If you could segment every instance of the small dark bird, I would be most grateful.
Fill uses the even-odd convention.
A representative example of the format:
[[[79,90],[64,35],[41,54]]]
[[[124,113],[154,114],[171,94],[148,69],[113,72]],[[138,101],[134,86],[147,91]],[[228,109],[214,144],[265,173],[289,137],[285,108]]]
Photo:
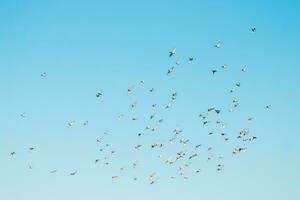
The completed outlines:
[[[101,97],[103,94],[102,92],[97,92],[96,95],[97,98]]]
[[[208,111],[209,112],[213,111],[214,110],[215,110],[214,106],[213,108],[209,108]]]
[[[77,170],[75,171],[69,174],[72,176],[76,175],[77,174]]]
[[[156,113],[153,113],[150,117],[150,119],[153,119],[155,117]]]
[[[127,95],[130,96],[134,88],[134,86],[130,86],[127,90]]]
[[[39,75],[44,78],[47,76],[46,72],[43,72],[43,73]]]
[[[173,57],[171,56],[175,55],[176,51],[176,48],[174,48],[170,50],[169,53],[169,57]]]
[[[167,75],[171,74],[173,71],[175,67],[173,66],[167,70]]]
[[[256,27],[252,27],[251,30],[252,32],[256,32]]]
[[[29,150],[30,152],[34,150],[35,148],[34,147],[30,147]]]
[[[139,137],[143,135],[143,133],[138,133],[138,135]]]
[[[209,123],[209,121],[205,121],[204,120],[203,125],[207,125],[205,124]]]
[[[219,40],[214,46],[214,47],[219,48],[221,47],[221,42]]]
[[[190,57],[188,59],[188,63],[191,64],[195,59],[196,58]]]

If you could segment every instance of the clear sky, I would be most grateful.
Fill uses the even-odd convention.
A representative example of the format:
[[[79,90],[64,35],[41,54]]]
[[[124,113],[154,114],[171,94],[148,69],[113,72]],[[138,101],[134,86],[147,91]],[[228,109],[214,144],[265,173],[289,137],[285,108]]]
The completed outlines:
[[[285,1],[204,1],[200,0],[172,1],[154,0],[150,1],[54,0],[1,0],[0,5],[0,111],[0,199],[10,200],[115,199],[173,199],[250,200],[254,199],[293,200],[299,199],[300,175],[300,146],[299,109],[300,93],[299,87],[300,17],[300,2],[291,0]],[[193,168],[201,168],[201,174],[190,173],[190,179],[186,180],[178,177],[174,181],[167,178],[175,170],[154,159],[163,151],[145,148],[137,152],[132,151],[133,145],[139,143],[147,145],[156,140],[164,141],[172,136],[172,130],[177,127],[183,128],[185,138],[189,138],[195,144],[202,143],[204,150],[210,145],[219,152],[224,153],[224,170],[219,174],[215,169],[216,160],[210,163],[200,159],[193,162]],[[207,136],[209,129],[201,126],[198,114],[212,105],[222,108],[222,119],[228,121],[227,132],[233,139],[242,128],[249,128],[258,139],[250,144],[246,152],[234,157],[230,155],[233,145]],[[105,131],[111,133],[104,139],[116,153],[111,165],[106,167],[101,163],[94,165],[94,159],[103,157],[95,141]],[[149,115],[154,112],[150,106],[154,103],[158,104],[157,117],[164,119],[159,131],[139,141],[136,136],[147,124]],[[225,113],[234,97],[240,100],[240,108],[232,114]],[[170,110],[163,109],[171,94],[176,91],[179,96]],[[167,69],[178,59],[182,61],[171,76],[166,75]],[[152,172],[157,172],[158,182],[149,186],[148,175]],[[234,95],[228,92],[236,81],[241,81],[241,87]],[[173,46],[177,48],[176,57],[169,59],[168,53]],[[132,96],[127,97],[127,87],[135,85]],[[132,170],[131,163],[138,159],[140,166]],[[133,112],[129,105],[137,100],[137,108]],[[189,56],[197,58],[192,64],[186,64]],[[76,120],[74,127],[68,129],[67,122]],[[128,169],[120,174],[117,169],[124,165]],[[111,175],[119,175],[118,181],[111,182]],[[213,47],[218,40],[223,46],[219,49]],[[95,98],[97,91],[103,91],[103,97]],[[217,68],[219,72],[213,77],[210,70]],[[242,66],[247,66],[247,73],[240,73]],[[221,70],[220,65],[228,64],[228,70]],[[77,176],[68,176],[75,170],[79,170]],[[30,146],[37,148],[31,153],[27,153]],[[124,114],[124,119],[117,121],[119,114]],[[26,112],[26,119],[19,117],[22,112]],[[45,79],[39,75],[44,72],[48,73]],[[136,122],[131,122],[130,117],[138,117]],[[254,34],[250,29],[254,26],[258,29]],[[250,117],[254,118],[250,125],[246,120]],[[13,150],[17,153],[13,158],[9,155]],[[83,128],[82,123],[87,120],[89,124]],[[132,177],[139,177],[138,183],[133,181]],[[54,174],[48,174],[53,169],[59,170]],[[268,112],[264,107],[270,104],[271,108]],[[139,84],[139,80],[146,80],[144,85]],[[147,91],[153,87],[153,94]],[[28,169],[29,162],[33,169]]]

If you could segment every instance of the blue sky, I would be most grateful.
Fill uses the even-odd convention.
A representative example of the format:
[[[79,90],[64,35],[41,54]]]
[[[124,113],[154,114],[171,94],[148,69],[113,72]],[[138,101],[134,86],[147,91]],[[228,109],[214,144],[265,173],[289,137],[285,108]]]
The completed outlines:
[[[8,200],[69,199],[179,199],[275,199],[299,199],[300,169],[299,107],[298,103],[300,99],[299,76],[300,27],[299,23],[300,3],[296,1],[196,1],[68,1],[15,1],[0,1],[1,24],[0,39],[0,99],[1,106],[0,125],[0,198]],[[148,144],[157,140],[167,140],[175,127],[181,127],[194,144],[212,145],[218,152],[226,152],[224,160],[225,170],[217,174],[214,165],[203,160],[192,164],[204,170],[199,175],[191,174],[189,180],[166,178],[173,171],[153,158],[161,152],[145,149],[133,153],[132,146],[138,143]],[[238,98],[241,103],[239,110],[231,114],[225,112],[222,116],[230,125],[226,131],[233,137],[242,129],[249,126],[258,139],[249,145],[246,152],[236,157],[230,156],[231,146],[207,136],[209,129],[201,126],[197,115],[212,105],[226,110],[233,98]],[[94,165],[95,158],[101,157],[94,140],[107,130],[110,134],[104,138],[117,152],[111,166]],[[154,102],[159,105],[157,117],[165,119],[157,134],[148,136],[141,142],[135,135],[147,124],[148,116],[153,113],[151,106]],[[182,63],[170,77],[165,72],[176,61],[168,57],[168,52],[173,46],[177,48],[176,56]],[[170,110],[162,109],[174,91],[178,92],[178,99]],[[129,168],[133,160],[140,160],[139,168],[126,170],[122,175],[117,172],[119,167],[125,165]],[[148,174],[157,171],[160,180],[150,186],[147,180]],[[227,93],[236,81],[241,81],[242,87],[233,95]],[[126,91],[130,85],[135,85],[133,95],[128,97]],[[195,62],[190,65],[186,61],[189,56],[196,57]],[[99,90],[105,93],[100,100],[94,96]],[[219,40],[223,43],[219,50],[212,46]],[[137,109],[132,111],[129,104],[138,101]],[[112,182],[110,177],[115,174],[120,175],[118,181]],[[73,128],[68,128],[67,123],[73,120],[77,121]],[[219,69],[225,62],[230,67],[225,71]],[[75,170],[79,171],[77,176],[72,177],[67,174]],[[210,69],[218,68],[218,72],[213,78]],[[37,147],[32,154],[27,153],[30,146]],[[124,114],[124,121],[116,121],[119,114]],[[247,73],[241,74],[240,69],[247,65]],[[22,112],[27,112],[26,120],[19,117]],[[248,117],[255,118],[251,124],[245,122]],[[270,112],[263,109],[268,104],[272,105]],[[81,124],[87,119],[90,123],[85,128]],[[138,117],[138,122],[131,122],[130,117]],[[12,151],[18,152],[13,158],[8,154]],[[141,179],[136,183],[131,179],[136,176]],[[53,169],[59,170],[56,174],[48,174]],[[252,33],[250,29],[255,26],[258,32]],[[39,75],[47,72],[47,77],[43,79]],[[32,163],[33,170],[29,170],[27,164]],[[156,88],[152,95],[147,91]],[[142,87],[139,80],[146,80]],[[172,148],[165,150],[172,152]]]

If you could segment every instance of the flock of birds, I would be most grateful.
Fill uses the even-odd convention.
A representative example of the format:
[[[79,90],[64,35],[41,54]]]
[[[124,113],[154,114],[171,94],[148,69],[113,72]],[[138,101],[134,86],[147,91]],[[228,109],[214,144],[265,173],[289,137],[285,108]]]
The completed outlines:
[[[165,141],[160,141],[150,142],[148,148],[153,150],[156,149],[161,149],[160,154],[156,156],[159,161],[167,166],[172,166],[177,169],[175,174],[170,176],[169,179],[174,179],[178,176],[188,180],[189,176],[188,170],[197,174],[203,171],[199,168],[190,170],[190,167],[195,160],[200,157],[200,151],[202,157],[205,157],[207,161],[214,159],[216,159],[216,171],[220,173],[224,168],[223,160],[225,155],[221,154],[215,155],[213,147],[200,144],[193,144],[191,140],[185,137],[183,129],[176,127],[171,131],[171,137]],[[253,135],[248,127],[240,130],[235,136],[229,135],[224,131],[228,125],[226,121],[220,121],[218,116],[225,112],[234,112],[236,108],[240,106],[240,103],[238,99],[233,99],[231,107],[226,110],[222,110],[216,107],[210,107],[199,114],[199,121],[203,127],[213,124],[218,128],[218,132],[214,131],[208,131],[208,136],[219,134],[224,141],[226,142],[234,138],[238,141],[238,145],[235,146],[230,153],[233,156],[237,155],[247,150],[247,145],[251,142],[257,140],[257,136]],[[106,156],[102,158],[95,158],[94,164],[102,163],[106,166],[114,164],[111,159],[116,153],[109,143],[105,143],[105,139],[109,134],[107,130],[103,135],[104,136],[94,139],[99,152],[106,152]],[[148,115],[149,124],[153,124],[156,119],[155,125],[147,125],[141,128],[141,131],[136,133],[136,138],[143,138],[143,136],[149,132],[156,132],[164,121],[163,117],[156,120],[158,113],[154,111],[149,117]],[[112,181],[117,180],[120,176],[121,172],[126,170],[127,167],[136,168],[140,165],[140,160],[134,160],[133,162],[119,167],[119,172],[111,176]],[[164,109],[171,109],[174,103],[176,102],[178,93],[173,91],[168,102],[161,107]],[[138,140],[140,143],[136,144],[131,147],[133,152],[134,153],[139,151],[147,145],[144,144],[150,141]],[[178,150],[174,152],[165,153],[170,155],[164,155],[163,148],[169,145],[173,145],[175,144],[179,145]],[[148,175],[148,180],[150,184],[154,184],[159,178],[157,173],[154,171]],[[177,66],[181,65],[180,60],[176,60],[175,65],[167,69],[166,75],[169,76],[173,73]],[[169,52],[169,57],[172,61],[176,54],[176,48],[172,48]],[[135,92],[135,87],[134,85],[127,88],[127,95],[130,96]],[[234,93],[236,89],[241,88],[241,82],[236,82],[234,86],[229,92]],[[67,122],[67,127],[72,128],[76,123],[75,119],[71,121]],[[104,94],[101,90],[95,94],[95,98],[102,98]],[[191,64],[197,59],[193,57],[188,57],[187,64]],[[219,40],[213,47],[218,49],[223,47]],[[130,109],[133,110],[137,107],[137,102],[134,102],[130,105]],[[73,176],[77,175],[79,170],[69,172],[69,176]],[[29,153],[32,153],[36,150],[35,147],[28,147]],[[218,73],[218,69],[212,69],[211,72],[213,76]],[[27,116],[26,111],[20,114],[21,118],[26,118]],[[124,114],[121,114],[117,117],[120,122],[124,118]],[[89,126],[89,121],[83,121],[82,126]],[[56,168],[48,172],[53,174],[59,171]],[[220,67],[223,70],[227,70],[228,66],[225,64]],[[246,67],[240,69],[241,73],[246,73],[247,71]],[[40,75],[43,79],[47,77],[47,73],[45,72]],[[159,106],[155,103],[150,106],[154,109]],[[272,106],[266,104],[265,109],[269,110]],[[16,156],[16,152],[12,151],[9,155]],[[247,121],[253,121],[254,117],[249,117]],[[132,177],[133,181],[137,181],[139,177]],[[134,121],[138,120],[135,116],[130,119]],[[138,83],[142,85],[146,82],[142,80]],[[254,26],[251,31],[256,33],[256,29]],[[154,92],[154,87],[149,90],[150,93]],[[32,169],[30,162],[27,168]]]

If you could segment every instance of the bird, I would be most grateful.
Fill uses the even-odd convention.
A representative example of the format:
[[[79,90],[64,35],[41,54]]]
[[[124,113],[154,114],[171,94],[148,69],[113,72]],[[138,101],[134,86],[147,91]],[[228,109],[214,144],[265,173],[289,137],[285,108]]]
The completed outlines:
[[[21,118],[23,118],[23,119],[27,117],[27,116],[26,112],[24,112],[20,114]]]
[[[256,136],[252,136],[252,137],[245,139],[243,139],[244,142],[249,141],[253,141],[257,139],[257,137]]]
[[[221,42],[219,40],[214,46],[214,47],[219,48],[221,47]]]
[[[9,154],[12,156],[16,155],[16,151],[15,153],[14,151]]]
[[[192,155],[188,158],[191,159],[197,157],[199,155],[196,153]]]
[[[250,130],[248,129],[244,129],[240,131],[239,134],[238,138],[241,138],[249,134],[250,132]]]
[[[245,67],[241,69],[242,72],[246,72],[246,67]]]
[[[224,165],[220,164],[218,164],[217,169],[217,171],[222,171],[224,167]]]
[[[39,75],[43,78],[44,78],[48,75],[46,74],[48,73],[44,72]]]
[[[209,121],[204,121],[203,124],[203,126],[211,122]]]
[[[175,67],[174,66],[170,67],[167,71],[167,75],[170,75],[173,71]]]
[[[213,69],[212,71],[213,75],[218,72],[216,71],[218,70]]]
[[[101,92],[97,92],[96,95],[97,99],[98,98],[102,97],[103,93]]]
[[[176,48],[172,48],[169,52],[169,57],[173,57],[171,56],[175,55],[176,52]]]
[[[223,64],[221,67],[221,68],[226,69],[228,68],[228,65],[227,64]]]
[[[221,110],[217,109],[214,110],[216,114],[220,114]]]
[[[53,170],[48,173],[52,174],[58,172],[56,171],[58,170]]]
[[[119,176],[112,176],[112,181],[115,181],[118,177]]]
[[[121,168],[120,166],[120,171],[124,171],[125,167],[126,166],[122,166]]]
[[[185,145],[191,140],[187,139],[185,140],[181,139],[180,142],[181,143],[184,145]]]
[[[212,108],[208,108],[208,112],[210,112],[216,109],[213,107]]]
[[[134,88],[133,84],[132,86],[129,86],[127,90],[127,95],[130,96]]]
[[[172,131],[177,135],[183,132],[183,130],[179,128],[176,128]]]
[[[141,132],[139,132],[138,135],[139,137],[145,134]]]
[[[171,101],[175,101],[177,97],[177,92],[173,92],[175,93],[172,93],[171,99],[173,100]]]
[[[120,121],[123,119],[124,115],[125,114],[120,114],[120,116],[119,114],[117,118],[119,122]]]
[[[71,176],[73,176],[77,174],[77,170],[75,171],[70,173]]]
[[[29,147],[28,149],[30,153],[36,148],[33,147]]]
[[[256,32],[256,27],[252,27],[251,30],[252,32]]]
[[[188,57],[188,63],[190,64],[196,59],[194,57]]]
[[[269,105],[265,106],[266,109],[270,109],[271,107],[271,105]]]
[[[138,144],[140,145],[135,145],[134,148],[135,149],[137,150],[138,149],[143,145]]]
[[[140,162],[136,160],[137,161],[134,161],[132,165],[133,165],[133,168],[137,167],[138,163]]]
[[[171,103],[170,102],[164,107],[167,109],[171,107]]]
[[[96,143],[99,144],[101,143],[102,139],[103,138],[98,138],[97,140],[96,138]]]
[[[105,162],[104,165],[106,165],[106,166],[110,164],[109,162]]]
[[[152,113],[154,114],[150,115],[150,119],[153,119],[156,115],[156,113]]]
[[[74,126],[75,124],[75,120],[71,120],[73,121],[68,122],[68,128],[70,128]]]
[[[137,105],[137,101],[135,101],[135,102],[131,104],[131,109],[135,108]]]

